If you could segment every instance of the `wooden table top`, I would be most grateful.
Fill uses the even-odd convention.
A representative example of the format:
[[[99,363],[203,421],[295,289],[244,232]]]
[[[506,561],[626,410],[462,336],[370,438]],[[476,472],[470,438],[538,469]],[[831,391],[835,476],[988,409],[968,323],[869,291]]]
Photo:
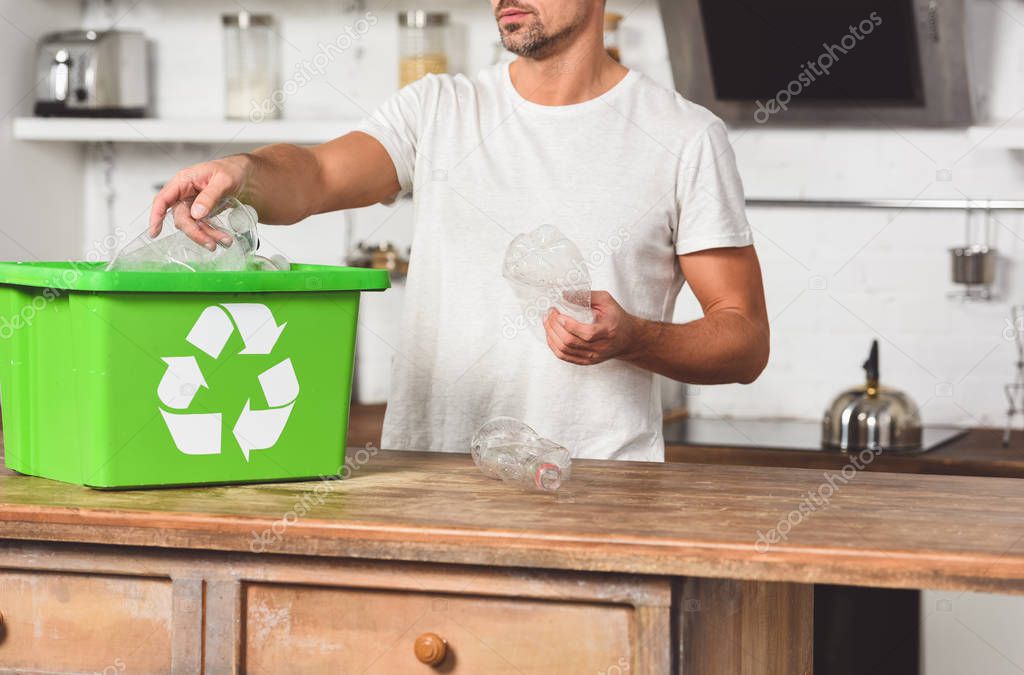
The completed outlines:
[[[466,455],[380,451],[344,481],[115,492],[105,492],[14,474],[0,475],[0,539],[35,540],[298,554],[483,565],[752,579],[875,586],[1024,592],[1024,482],[1014,479],[852,472],[846,482],[836,473],[830,483],[821,470],[688,464],[576,461],[572,480],[556,495],[528,493],[481,476]],[[770,532],[785,531],[786,538],[770,543]]]

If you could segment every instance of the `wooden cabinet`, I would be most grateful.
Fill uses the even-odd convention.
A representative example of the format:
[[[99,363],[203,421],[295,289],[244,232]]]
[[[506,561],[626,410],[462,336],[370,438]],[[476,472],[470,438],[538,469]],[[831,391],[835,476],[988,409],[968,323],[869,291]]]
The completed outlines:
[[[0,672],[82,672],[112,674],[124,672],[131,666],[131,672],[160,674],[171,669],[172,587],[169,579],[77,573],[0,570],[0,611],[3,615],[2,641],[0,645]]]
[[[580,461],[574,463],[572,488],[556,496],[519,492],[483,477],[463,455],[379,451],[350,480],[123,493],[99,491],[29,477],[0,475],[0,571],[9,577],[0,605],[13,630],[0,647],[0,670],[68,672],[59,650],[31,631],[73,615],[75,625],[108,623],[112,646],[79,638],[79,672],[94,672],[109,659],[137,653],[121,672],[167,672],[184,673],[312,672],[346,673],[363,664],[372,671],[428,673],[422,660],[440,660],[436,672],[500,672],[505,658],[522,672],[713,675],[807,675],[813,665],[813,584],[1024,593],[1024,551],[1018,533],[1024,525],[1024,501],[1019,480],[860,472],[854,481],[836,486],[831,508],[804,513],[805,500],[823,486],[821,471],[686,464]],[[83,579],[75,594],[88,599],[73,612],[61,606],[62,591],[20,592],[26,574]],[[51,607],[33,619],[33,596]],[[124,598],[144,597],[142,612]],[[141,631],[164,630],[149,642]]]
[[[230,553],[158,551],[128,547],[21,544],[0,548],[0,607],[7,630],[0,648],[0,672],[95,673],[247,673],[416,674],[669,673],[672,667],[671,642],[672,588],[668,579],[589,573],[548,572],[468,566],[355,561],[294,556],[265,556]]]
[[[633,664],[635,655],[632,641],[634,610],[628,606],[472,595],[319,588],[286,585],[254,584],[245,588],[244,647],[246,667],[254,672],[288,672],[321,673],[338,672],[341,663],[347,672],[386,675],[397,673],[488,673],[493,674],[600,673],[617,663]],[[416,655],[417,640],[423,647],[423,663]]]

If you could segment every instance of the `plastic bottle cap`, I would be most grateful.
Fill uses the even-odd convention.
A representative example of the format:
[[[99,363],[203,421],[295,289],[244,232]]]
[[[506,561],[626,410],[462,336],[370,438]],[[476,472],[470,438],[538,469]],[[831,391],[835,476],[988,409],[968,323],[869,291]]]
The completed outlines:
[[[554,491],[558,490],[561,484],[561,470],[557,465],[550,463],[543,463],[537,469],[535,480],[536,486],[541,489],[547,491]]]

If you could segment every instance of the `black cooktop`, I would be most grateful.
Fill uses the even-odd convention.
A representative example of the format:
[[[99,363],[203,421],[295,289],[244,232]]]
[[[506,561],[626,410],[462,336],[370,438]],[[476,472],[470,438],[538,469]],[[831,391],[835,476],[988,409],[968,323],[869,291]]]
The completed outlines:
[[[757,448],[787,450],[839,452],[821,445],[821,423],[796,420],[762,419],[732,419],[691,418],[666,424],[664,431],[666,445],[682,445]],[[910,454],[928,452],[965,434],[967,429],[943,426],[925,426],[923,430],[923,443],[921,449]]]

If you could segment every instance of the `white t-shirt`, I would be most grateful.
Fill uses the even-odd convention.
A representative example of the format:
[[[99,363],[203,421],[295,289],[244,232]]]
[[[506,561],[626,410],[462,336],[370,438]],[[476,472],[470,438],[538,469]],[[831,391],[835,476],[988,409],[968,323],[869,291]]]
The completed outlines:
[[[379,140],[393,160],[403,192],[413,191],[415,228],[405,302],[382,443],[385,448],[467,452],[475,429],[494,416],[512,416],[572,451],[573,457],[663,461],[661,392],[652,373],[618,360],[585,367],[562,362],[523,324],[524,314],[502,273],[504,254],[513,237],[544,224],[554,225],[577,244],[587,262],[595,290],[607,290],[631,315],[668,322],[684,280],[676,256],[709,248],[752,245],[742,187],[724,125],[712,113],[633,71],[603,96],[579,104],[553,107],[535,104],[522,97],[513,86],[505,63],[483,70],[476,78],[430,75],[398,92],[359,128]]]

